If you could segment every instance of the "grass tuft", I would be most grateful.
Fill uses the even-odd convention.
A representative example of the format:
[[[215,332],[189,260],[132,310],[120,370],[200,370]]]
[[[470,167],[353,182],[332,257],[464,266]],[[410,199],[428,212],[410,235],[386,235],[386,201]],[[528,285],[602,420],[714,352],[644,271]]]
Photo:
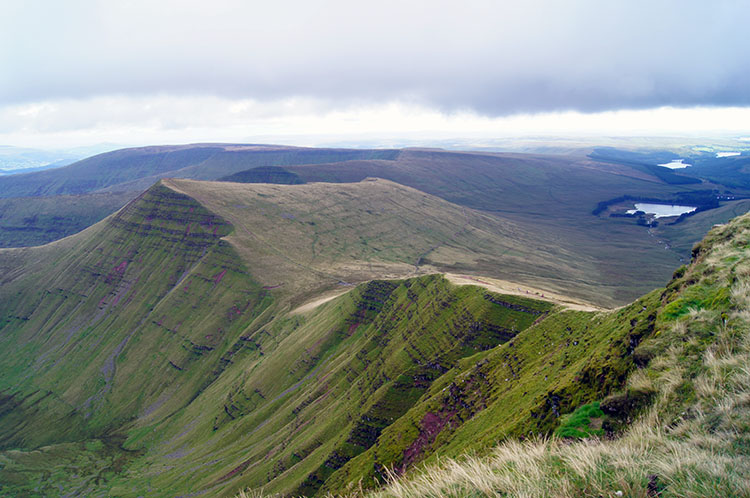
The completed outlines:
[[[580,407],[570,414],[562,417],[561,424],[555,432],[556,437],[581,439],[593,436],[600,436],[604,435],[604,431],[601,427],[601,422],[605,415],[601,409],[599,402],[594,402]]]

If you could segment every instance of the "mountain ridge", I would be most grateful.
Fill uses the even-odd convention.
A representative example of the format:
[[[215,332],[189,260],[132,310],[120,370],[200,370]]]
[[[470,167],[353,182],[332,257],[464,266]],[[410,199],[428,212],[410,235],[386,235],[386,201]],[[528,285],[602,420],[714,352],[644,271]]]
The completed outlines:
[[[252,487],[285,494],[343,492],[387,478],[386,467],[405,474],[441,455],[458,456],[468,449],[485,450],[499,439],[552,432],[570,411],[628,390],[628,377],[650,362],[652,346],[663,324],[702,306],[715,314],[730,302],[716,282],[700,291],[690,281],[695,270],[679,269],[670,285],[614,311],[577,311],[540,300],[541,296],[498,294],[474,285],[456,286],[434,272],[468,256],[473,265],[519,239],[511,222],[489,231],[496,219],[383,179],[345,184],[261,185],[172,179],[160,182],[115,214],[78,235],[36,248],[0,250],[0,267],[7,268],[0,290],[0,340],[6,353],[0,356],[0,430],[5,445],[0,457],[0,491],[54,494],[77,492],[91,496],[186,495],[194,492],[231,497],[239,488]],[[732,223],[721,240],[714,231],[694,254],[705,261],[713,244],[738,244],[734,264],[741,264],[747,215]],[[353,289],[309,310],[297,309],[326,289]],[[279,253],[287,239],[297,241],[289,261]],[[539,254],[523,253],[530,273]],[[361,239],[363,225],[378,237]],[[328,284],[308,284],[323,275]],[[383,270],[398,278],[384,281]],[[299,265],[310,267],[309,281]]]
[[[479,211],[498,220],[498,224],[515,224],[529,241],[534,241],[549,254],[562,255],[559,261],[562,266],[583,268],[603,290],[607,306],[622,305],[667,280],[674,266],[689,257],[690,248],[714,222],[724,222],[745,207],[750,200],[717,200],[718,207],[681,220],[678,226],[639,227],[635,219],[612,217],[609,211],[592,216],[597,204],[625,196],[673,201],[696,192],[703,196],[720,195],[728,189],[718,184],[671,185],[628,165],[598,162],[581,154],[552,155],[403,149],[363,150],[296,148],[259,145],[197,144],[190,146],[172,146],[122,150],[88,159],[83,166],[91,171],[73,175],[58,171],[63,177],[30,187],[33,194],[57,193],[84,187],[85,193],[44,197],[0,199],[0,245],[39,244],[79,230],[130,200],[164,176],[178,176],[212,180],[243,170],[249,176],[243,181],[319,182],[357,182],[373,176],[403,184],[463,207]],[[11,196],[14,190],[0,180],[0,190]],[[525,273],[524,280],[536,278],[535,271]],[[586,279],[577,278],[581,288],[588,286]],[[462,267],[445,270],[461,274]],[[429,264],[429,253],[423,262]],[[535,287],[546,287],[537,281]]]

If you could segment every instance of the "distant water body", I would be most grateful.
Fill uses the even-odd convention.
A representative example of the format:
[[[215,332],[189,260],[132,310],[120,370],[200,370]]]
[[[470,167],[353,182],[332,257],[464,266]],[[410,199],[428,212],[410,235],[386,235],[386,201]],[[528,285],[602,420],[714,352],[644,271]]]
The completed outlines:
[[[638,211],[642,211],[648,214],[654,215],[655,218],[679,216],[683,214],[695,211],[697,207],[692,206],[642,203],[635,203],[635,209],[627,210],[627,214],[633,214]]]
[[[659,164],[659,166],[666,167],[672,169],[681,169],[690,166],[690,164],[685,163],[684,164],[683,159],[675,159],[668,163]]]

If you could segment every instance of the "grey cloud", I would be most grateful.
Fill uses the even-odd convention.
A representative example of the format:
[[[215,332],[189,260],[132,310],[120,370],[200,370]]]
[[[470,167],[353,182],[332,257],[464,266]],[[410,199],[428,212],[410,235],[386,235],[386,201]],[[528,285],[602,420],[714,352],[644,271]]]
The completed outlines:
[[[213,2],[121,2],[9,2],[0,16],[0,104],[107,95],[193,94],[262,100],[301,96],[341,102],[405,100],[449,110],[466,109],[489,115],[571,109],[586,111],[662,106],[723,105],[749,105],[750,33],[743,24],[750,18],[750,5],[736,1],[600,1],[461,2],[433,1],[361,3],[348,1],[292,2],[252,2],[222,0]]]

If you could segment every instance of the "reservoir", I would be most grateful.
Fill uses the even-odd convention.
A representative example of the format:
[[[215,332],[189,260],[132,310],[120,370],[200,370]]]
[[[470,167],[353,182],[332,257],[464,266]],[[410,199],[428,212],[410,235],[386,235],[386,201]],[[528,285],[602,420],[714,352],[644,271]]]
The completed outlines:
[[[697,208],[693,206],[645,203],[635,203],[635,209],[627,210],[627,214],[633,214],[637,211],[642,211],[648,214],[652,215],[656,218],[679,216],[683,214],[695,211]]]

